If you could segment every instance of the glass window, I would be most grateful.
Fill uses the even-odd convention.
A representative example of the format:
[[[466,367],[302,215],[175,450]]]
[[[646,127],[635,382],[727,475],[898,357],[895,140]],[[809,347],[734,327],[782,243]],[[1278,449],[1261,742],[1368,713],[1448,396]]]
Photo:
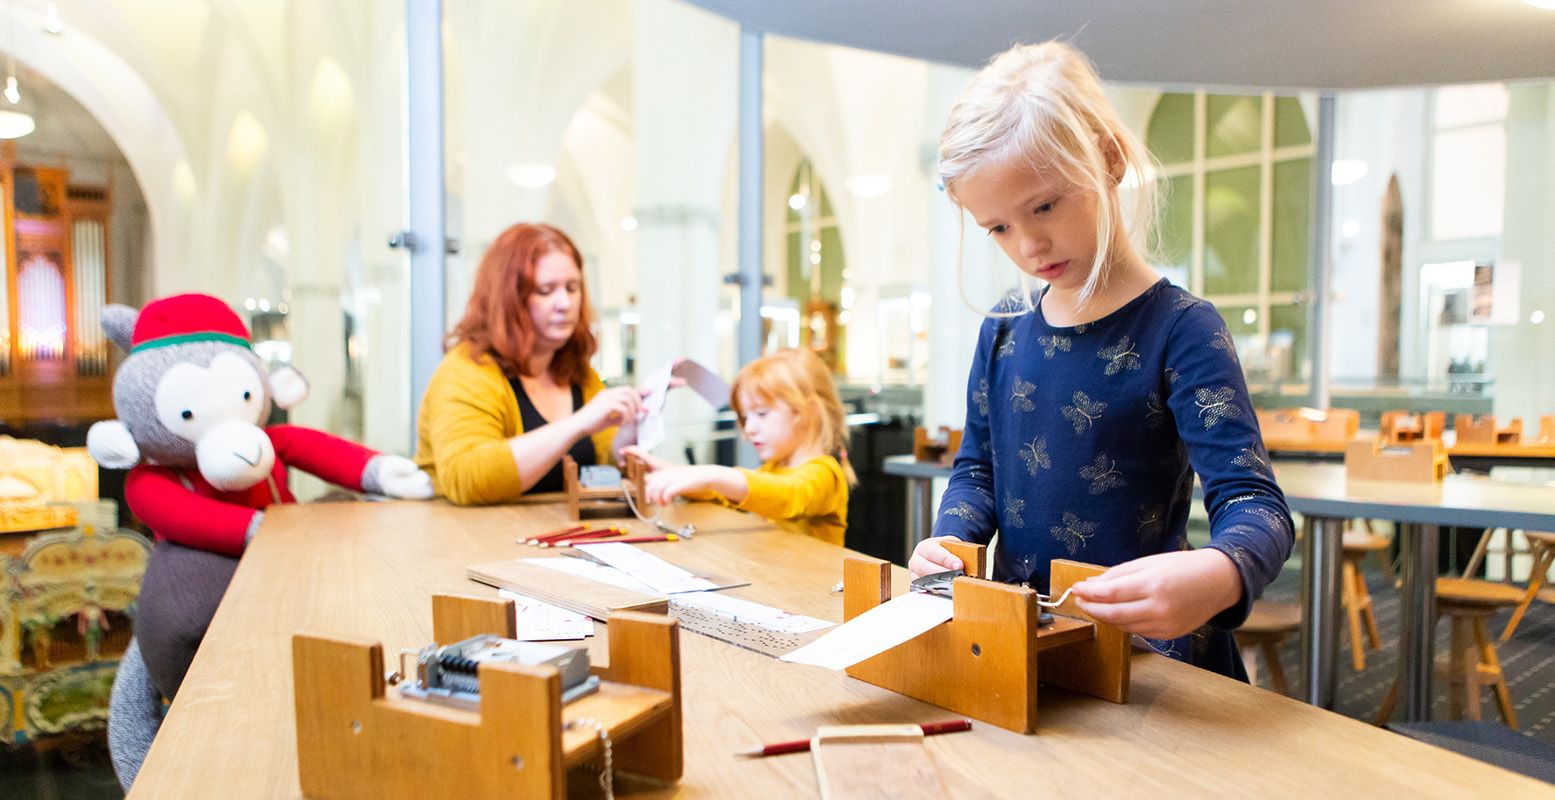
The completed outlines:
[[[1312,176],[1312,162],[1310,158],[1276,163],[1274,168],[1271,271],[1271,290],[1275,292],[1302,292],[1306,291],[1309,259],[1310,203]]]
[[[1208,99],[1207,138],[1207,156],[1211,158],[1222,156],[1257,153],[1260,149],[1262,125],[1261,98],[1256,96],[1209,95]]]
[[[1275,99],[1275,118],[1274,145],[1278,148],[1311,144],[1312,142],[1306,116],[1299,100],[1291,97],[1280,97]]]
[[[1148,147],[1162,164],[1184,163],[1193,161],[1194,99],[1193,94],[1165,94],[1160,99],[1151,119],[1148,130]]]
[[[1204,291],[1205,295],[1251,293],[1258,291],[1259,260],[1258,245],[1260,199],[1259,192],[1259,171],[1256,166],[1209,172],[1205,180],[1205,224]]]

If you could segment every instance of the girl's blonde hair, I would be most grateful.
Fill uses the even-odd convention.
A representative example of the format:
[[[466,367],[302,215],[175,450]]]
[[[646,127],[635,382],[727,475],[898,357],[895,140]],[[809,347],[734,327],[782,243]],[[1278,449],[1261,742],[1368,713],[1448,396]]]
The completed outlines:
[[[1147,150],[1120,121],[1104,94],[1097,74],[1086,56],[1065,42],[1051,41],[1039,44],[1017,46],[995,57],[967,86],[954,103],[940,141],[938,174],[950,200],[960,208],[954,194],[955,181],[992,164],[1019,158],[1038,173],[1055,172],[1072,186],[1095,194],[1098,203],[1096,259],[1079,296],[1082,304],[1091,298],[1105,277],[1103,271],[1118,247],[1136,246],[1144,252],[1155,217],[1157,171]],[[1129,175],[1135,207],[1126,224],[1115,189]],[[1022,271],[1021,282],[1027,311],[1032,307],[1031,278]],[[961,254],[958,246],[957,277],[961,285]],[[968,300],[962,287],[963,300],[978,313],[985,313]],[[964,234],[964,213],[960,222]]]
[[[849,486],[857,484],[857,477],[848,459],[846,449],[848,438],[844,412],[830,370],[816,354],[807,349],[783,349],[748,363],[737,375],[731,388],[731,404],[743,429],[745,414],[741,398],[744,393],[766,402],[782,401],[794,409],[801,423],[801,431],[809,437],[802,445],[837,457]]]

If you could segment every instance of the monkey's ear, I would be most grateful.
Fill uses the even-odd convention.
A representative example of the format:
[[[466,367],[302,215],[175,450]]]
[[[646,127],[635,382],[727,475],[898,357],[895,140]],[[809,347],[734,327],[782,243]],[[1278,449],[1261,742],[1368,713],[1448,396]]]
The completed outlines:
[[[308,396],[310,387],[300,372],[289,366],[275,370],[269,377],[269,385],[273,401],[278,408],[289,410],[301,404]]]
[[[109,339],[127,353],[130,349],[134,327],[139,315],[138,310],[128,306],[117,304],[111,304],[104,307],[101,312],[101,327]]]
[[[89,453],[100,466],[110,469],[129,469],[140,462],[140,453],[131,433],[123,423],[117,420],[95,422],[90,428],[87,437],[87,448]]]

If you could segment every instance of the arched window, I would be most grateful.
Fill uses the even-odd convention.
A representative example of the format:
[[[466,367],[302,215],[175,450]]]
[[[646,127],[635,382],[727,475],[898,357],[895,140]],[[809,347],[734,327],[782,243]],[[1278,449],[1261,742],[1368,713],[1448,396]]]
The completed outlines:
[[[1213,95],[1201,92],[1162,94],[1148,124],[1147,144],[1162,166],[1166,188],[1156,248],[1163,270],[1192,291],[1216,304],[1235,338],[1250,380],[1304,380],[1307,335],[1304,294],[1307,289],[1313,144],[1304,111],[1298,99],[1271,95]]]

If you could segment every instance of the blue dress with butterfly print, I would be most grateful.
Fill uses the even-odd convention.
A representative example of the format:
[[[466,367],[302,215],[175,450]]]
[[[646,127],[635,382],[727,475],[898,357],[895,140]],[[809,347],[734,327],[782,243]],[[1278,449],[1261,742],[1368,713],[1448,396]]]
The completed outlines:
[[[1229,631],[1244,622],[1252,602],[1275,577],[1293,547],[1290,512],[1270,468],[1232,340],[1215,307],[1164,280],[1103,319],[1066,329],[1048,325],[1039,307],[1017,317],[988,319],[982,328],[968,383],[968,412],[962,441],[933,532],[985,544],[998,532],[993,577],[1047,591],[1049,563],[1058,557],[1109,566],[1147,555],[1188,548],[1186,528],[1195,471],[1202,481],[1214,547],[1232,559],[1243,579],[1243,600],[1186,637],[1150,643],[1162,653],[1231,676],[1247,679]],[[1025,303],[1007,298],[997,311],[1021,311]]]

